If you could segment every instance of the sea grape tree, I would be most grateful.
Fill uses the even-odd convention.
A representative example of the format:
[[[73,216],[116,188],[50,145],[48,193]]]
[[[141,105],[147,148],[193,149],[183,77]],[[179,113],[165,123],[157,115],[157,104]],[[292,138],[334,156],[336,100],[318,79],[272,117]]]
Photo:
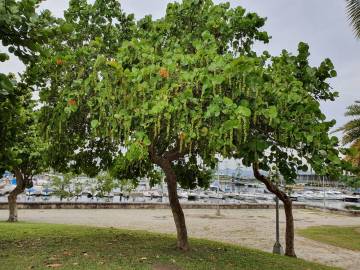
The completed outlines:
[[[250,105],[252,113],[247,143],[233,141],[238,147],[236,156],[242,159],[244,164],[253,168],[254,176],[266,185],[267,189],[273,193],[283,202],[286,218],[286,249],[285,254],[289,256],[295,256],[294,241],[294,229],[291,200],[287,193],[275,182],[269,175],[279,173],[286,183],[292,183],[296,178],[298,170],[307,171],[310,166],[317,174],[339,176],[348,165],[341,161],[339,155],[338,138],[329,136],[329,130],[335,124],[334,120],[328,122],[320,107],[320,101],[333,101],[338,93],[333,92],[327,80],[337,75],[329,58],[325,60],[317,67],[309,66],[309,48],[307,44],[300,42],[297,55],[292,55],[285,51],[279,56],[268,58],[262,78],[258,78],[258,84],[251,93],[243,97]]]
[[[12,139],[12,146],[10,154],[7,158],[2,166],[13,171],[16,178],[16,186],[10,193],[8,197],[9,207],[9,222],[16,222],[18,219],[16,200],[18,195],[24,192],[25,188],[32,187],[32,177],[42,172],[47,168],[46,156],[47,150],[47,145],[43,140],[39,133],[38,114],[34,109],[34,105],[29,96],[22,97],[21,117],[22,119],[21,124],[18,120],[19,129],[15,136]]]
[[[211,0],[186,0],[181,3],[170,3],[164,18],[154,21],[150,17],[146,17],[138,22],[136,28],[132,27],[134,37],[117,42],[115,51],[102,52],[101,48],[105,47],[104,38],[96,38],[80,48],[65,50],[64,62],[54,71],[48,70],[50,78],[47,83],[41,87],[41,94],[44,105],[43,111],[48,123],[48,137],[53,138],[80,138],[75,144],[79,155],[89,149],[88,144],[106,141],[115,147],[111,152],[115,158],[112,162],[117,168],[117,173],[132,172],[136,175],[147,174],[154,170],[154,164],[164,170],[168,191],[170,204],[176,226],[179,248],[187,251],[189,247],[184,215],[177,196],[178,171],[183,172],[192,168],[197,171],[193,180],[206,179],[206,171],[216,166],[218,154],[229,156],[237,149],[233,143],[235,135],[238,141],[247,141],[250,124],[251,110],[247,101],[242,99],[242,95],[253,88],[257,77],[262,75],[263,59],[257,57],[250,47],[256,40],[268,42],[267,34],[259,30],[264,24],[265,20],[253,13],[247,13],[240,7],[232,9],[228,4],[215,5]],[[42,65],[47,66],[57,60],[51,57],[43,59]],[[102,152],[92,151],[92,159]],[[79,60],[86,56],[81,62],[85,68],[79,67]],[[77,143],[85,138],[83,145]],[[58,52],[55,47],[53,56]]]

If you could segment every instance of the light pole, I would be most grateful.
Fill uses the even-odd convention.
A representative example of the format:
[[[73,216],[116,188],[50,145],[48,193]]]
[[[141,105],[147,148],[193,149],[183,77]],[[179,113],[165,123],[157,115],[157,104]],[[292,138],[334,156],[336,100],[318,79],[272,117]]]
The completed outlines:
[[[221,216],[220,209],[220,204],[219,191],[220,179],[219,174],[219,170],[218,172],[218,178],[217,193],[217,200],[218,202],[216,214],[217,216]]]
[[[273,247],[273,253],[276,254],[283,255],[284,253],[283,249],[280,243],[280,239],[279,222],[279,200],[277,196],[275,196],[276,208],[276,241]]]

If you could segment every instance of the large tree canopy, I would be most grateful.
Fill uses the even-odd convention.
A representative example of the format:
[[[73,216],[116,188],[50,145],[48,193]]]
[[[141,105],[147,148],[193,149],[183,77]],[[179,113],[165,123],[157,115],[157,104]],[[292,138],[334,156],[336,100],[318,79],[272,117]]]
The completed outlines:
[[[240,7],[232,10],[228,4],[215,5],[210,1],[187,1],[169,4],[165,18],[155,21],[148,17],[140,20],[136,26],[120,20],[119,26],[111,20],[105,20],[103,32],[108,28],[114,29],[115,34],[129,26],[131,34],[118,40],[108,39],[107,35],[95,36],[83,43],[84,36],[74,34],[89,25],[89,21],[78,26],[78,19],[72,23],[74,30],[60,47],[50,45],[51,57],[42,58],[39,72],[28,73],[43,75],[43,83],[38,83],[43,104],[43,115],[47,125],[47,135],[53,141],[58,143],[59,151],[69,157],[63,165],[79,163],[77,157],[84,155],[89,157],[86,164],[96,163],[105,168],[104,160],[109,160],[108,165],[114,164],[118,175],[127,170],[136,176],[151,171],[155,164],[164,170],[169,188],[170,201],[178,231],[179,248],[188,249],[184,217],[176,196],[177,171],[180,177],[191,168],[196,170],[193,181],[203,182],[207,169],[216,165],[218,153],[226,155],[235,150],[232,141],[235,128],[238,140],[246,141],[251,113],[248,102],[241,100],[242,93],[250,91],[257,77],[262,75],[263,58],[257,58],[251,47],[255,40],[268,42],[267,34],[258,30],[266,21],[253,13],[247,13]],[[109,9],[103,8],[96,15],[102,18],[107,16]],[[114,162],[103,156],[104,150],[115,158]],[[64,19],[69,20],[71,12],[67,11]],[[103,142],[109,143],[110,147],[104,147]],[[94,3],[104,5],[102,0]],[[72,2],[71,9],[77,6]],[[78,47],[73,44],[83,44]]]

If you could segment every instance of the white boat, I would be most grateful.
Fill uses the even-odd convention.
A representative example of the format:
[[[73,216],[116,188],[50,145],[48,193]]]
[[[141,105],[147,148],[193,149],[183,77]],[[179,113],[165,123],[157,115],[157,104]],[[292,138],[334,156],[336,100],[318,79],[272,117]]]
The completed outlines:
[[[199,199],[199,196],[196,192],[190,191],[188,193],[188,200],[191,201],[195,201]]]
[[[358,195],[344,195],[344,201],[347,202],[360,202],[360,196]]]
[[[149,191],[143,191],[143,196],[146,197],[152,197],[152,193]]]
[[[82,194],[80,195],[85,196],[89,198],[92,198],[94,194],[93,193],[89,188],[85,188],[85,190],[80,193]]]
[[[325,199],[328,200],[344,200],[345,196],[342,192],[334,190],[330,190],[325,193]]]
[[[178,198],[187,199],[188,199],[188,193],[185,191],[179,191],[177,192],[178,194]]]
[[[344,194],[338,191],[315,191],[317,192],[309,191],[305,191],[302,196],[303,199],[308,200],[344,200]]]
[[[47,188],[42,188],[41,193],[42,196],[50,196],[54,191],[53,189],[46,187]]]
[[[213,192],[209,192],[209,198],[216,199],[223,199],[224,197],[224,195],[222,193],[218,192],[217,192],[211,191]]]
[[[143,191],[143,195],[144,197],[155,198],[161,198],[162,196],[159,191],[155,190],[151,190],[149,191]]]
[[[11,191],[15,189],[16,185],[7,184],[9,185],[5,185],[0,188],[0,195],[4,196],[5,195],[9,194]]]
[[[114,196],[115,195],[111,192],[109,193],[103,193],[105,194],[97,193],[96,192],[95,197],[104,198],[113,198]]]
[[[113,190],[114,197],[115,196],[119,196],[123,194],[123,193],[120,188],[117,188]]]
[[[200,192],[199,194],[199,198],[202,199],[208,199],[209,197],[208,193],[206,192]]]
[[[25,190],[26,194],[29,196],[41,196],[43,191],[42,190],[42,186],[35,186],[34,184],[34,186],[30,188]]]
[[[237,193],[229,192],[225,192],[223,195],[223,196],[226,200],[226,198],[232,199],[235,199],[237,195]]]

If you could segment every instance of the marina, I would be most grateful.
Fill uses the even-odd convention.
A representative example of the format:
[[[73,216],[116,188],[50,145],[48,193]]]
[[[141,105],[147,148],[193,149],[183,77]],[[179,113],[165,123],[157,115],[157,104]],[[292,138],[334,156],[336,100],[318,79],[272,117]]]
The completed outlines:
[[[45,173],[33,177],[33,186],[25,189],[24,193],[18,195],[17,202],[22,203],[30,202],[47,203],[131,203],[168,203],[169,201],[166,182],[164,182],[151,186],[148,179],[141,179],[136,187],[129,185],[120,185],[110,188],[99,185],[97,179],[84,176],[78,176],[65,181],[64,175]],[[237,169],[236,170],[226,169],[216,173],[208,189],[198,188],[191,190],[178,187],[177,193],[179,199],[182,204],[194,203],[199,204],[230,205],[253,204],[274,204],[274,195],[267,190],[265,185],[255,180],[250,171]],[[355,207],[360,206],[360,195],[359,191],[346,188],[339,183],[318,177],[309,173],[300,173],[296,185],[285,187],[292,201],[312,206],[345,210],[349,207]],[[7,196],[16,187],[16,178],[9,172],[5,172],[0,182],[0,202],[7,202]]]

